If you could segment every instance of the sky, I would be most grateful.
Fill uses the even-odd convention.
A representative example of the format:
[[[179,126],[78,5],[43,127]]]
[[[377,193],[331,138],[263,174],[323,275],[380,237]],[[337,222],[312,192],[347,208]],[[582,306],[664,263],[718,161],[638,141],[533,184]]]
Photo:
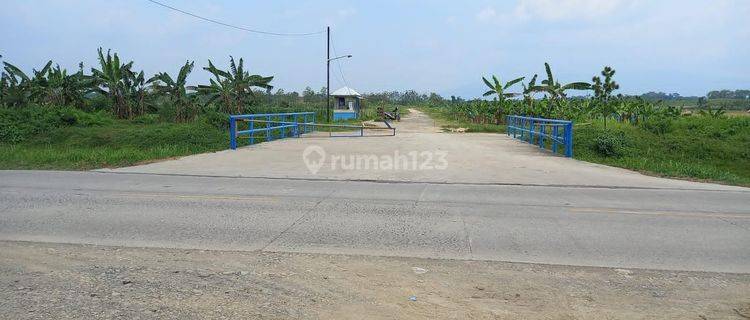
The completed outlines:
[[[330,25],[333,46],[337,55],[352,54],[353,58],[334,61],[331,66],[331,90],[347,84],[360,92],[413,89],[422,92],[436,92],[444,96],[479,97],[485,90],[481,77],[495,75],[505,81],[522,76],[544,75],[544,62],[549,62],[555,75],[561,82],[588,81],[606,66],[614,66],[621,93],[632,94],[656,91],[686,95],[703,95],[714,89],[750,89],[750,0],[564,0],[464,1],[436,0],[326,1],[158,0],[164,3],[203,16],[246,28],[283,33],[301,33],[322,31]],[[82,61],[87,71],[96,64],[96,48],[110,49],[148,74],[164,71],[174,74],[186,60],[196,61],[196,67],[188,81],[193,84],[206,82],[211,75],[202,69],[210,59],[220,68],[227,68],[230,55],[244,58],[246,67],[253,73],[275,76],[274,85],[287,91],[302,91],[307,85],[318,91],[326,82],[324,34],[300,37],[284,37],[250,33],[210,23],[163,8],[146,0],[3,0],[0,4],[0,58],[30,72],[50,60],[74,71]]]

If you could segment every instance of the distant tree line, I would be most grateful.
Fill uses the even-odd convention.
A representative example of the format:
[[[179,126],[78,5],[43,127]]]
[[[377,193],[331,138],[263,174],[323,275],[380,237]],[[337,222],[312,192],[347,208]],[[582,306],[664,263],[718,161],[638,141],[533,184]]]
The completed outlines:
[[[707,94],[707,98],[712,99],[750,99],[750,90],[717,90],[715,91],[711,91]]]

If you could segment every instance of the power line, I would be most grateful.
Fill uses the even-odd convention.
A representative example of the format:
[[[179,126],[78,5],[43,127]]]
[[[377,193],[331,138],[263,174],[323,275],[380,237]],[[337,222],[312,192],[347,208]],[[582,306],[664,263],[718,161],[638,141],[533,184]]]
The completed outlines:
[[[146,0],[152,3],[186,15],[209,22],[213,23],[227,27],[236,29],[248,32],[262,34],[266,35],[283,36],[308,36],[321,34],[323,33],[322,29],[321,31],[305,33],[283,33],[264,31],[246,28],[222,22],[217,20],[204,17],[182,10],[154,0]]]
[[[338,65],[339,73],[342,79],[345,86],[348,87],[350,87],[349,86],[344,75],[341,65],[341,59],[339,59],[336,61]],[[331,45],[335,57],[338,57],[333,41],[331,41]]]

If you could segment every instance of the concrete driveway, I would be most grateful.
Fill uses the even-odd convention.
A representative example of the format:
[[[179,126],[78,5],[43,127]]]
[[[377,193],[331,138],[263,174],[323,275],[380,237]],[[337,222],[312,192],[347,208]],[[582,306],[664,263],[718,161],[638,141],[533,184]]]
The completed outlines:
[[[100,171],[231,177],[282,178],[305,179],[448,183],[473,184],[532,185],[647,188],[730,190],[740,190],[744,188],[653,177],[622,169],[580,161],[553,155],[532,145],[499,134],[463,133],[443,133],[427,115],[413,109],[397,126],[396,137],[333,138],[321,137],[291,138],[258,144],[238,149],[189,156],[173,160],[117,169],[105,169]],[[360,166],[354,169],[350,168],[358,156],[365,157],[412,159],[415,155],[417,160],[409,168],[388,169]],[[319,161],[321,149],[326,155],[321,167],[315,172],[310,171],[303,158],[306,149],[316,145],[314,155]],[[332,162],[337,157],[345,162]],[[438,166],[445,163],[445,169]]]

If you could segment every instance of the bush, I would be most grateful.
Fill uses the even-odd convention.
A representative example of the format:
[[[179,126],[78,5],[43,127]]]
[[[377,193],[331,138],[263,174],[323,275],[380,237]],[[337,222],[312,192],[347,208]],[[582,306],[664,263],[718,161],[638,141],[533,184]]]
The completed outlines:
[[[159,120],[165,122],[176,122],[177,118],[177,109],[175,105],[168,99],[159,99],[154,104],[159,116]]]
[[[594,151],[603,156],[608,157],[618,157],[624,155],[626,152],[627,141],[623,133],[619,132],[604,131],[595,138],[592,147]]]
[[[640,123],[640,126],[644,129],[652,133],[659,135],[663,135],[672,131],[673,127],[672,123],[672,119],[666,117],[658,116],[656,117],[650,117]]]
[[[86,127],[107,125],[112,123],[113,119],[105,112],[88,113],[71,107],[49,108],[38,106],[30,106],[20,109],[0,109],[0,142],[11,143],[18,143],[26,140],[34,135],[61,127],[70,126]]]
[[[81,110],[69,107],[62,107],[64,108],[52,109],[52,111],[57,113],[60,119],[60,124],[65,125],[72,126],[74,125],[84,127],[110,125],[113,121],[112,117],[105,111],[91,112],[85,112]]]
[[[224,130],[229,130],[229,114],[213,111],[207,111],[202,115],[200,116],[199,120],[204,122],[216,128]]]
[[[134,123],[143,124],[153,124],[159,122],[160,116],[159,114],[144,114],[142,115],[137,117],[132,120]]]

